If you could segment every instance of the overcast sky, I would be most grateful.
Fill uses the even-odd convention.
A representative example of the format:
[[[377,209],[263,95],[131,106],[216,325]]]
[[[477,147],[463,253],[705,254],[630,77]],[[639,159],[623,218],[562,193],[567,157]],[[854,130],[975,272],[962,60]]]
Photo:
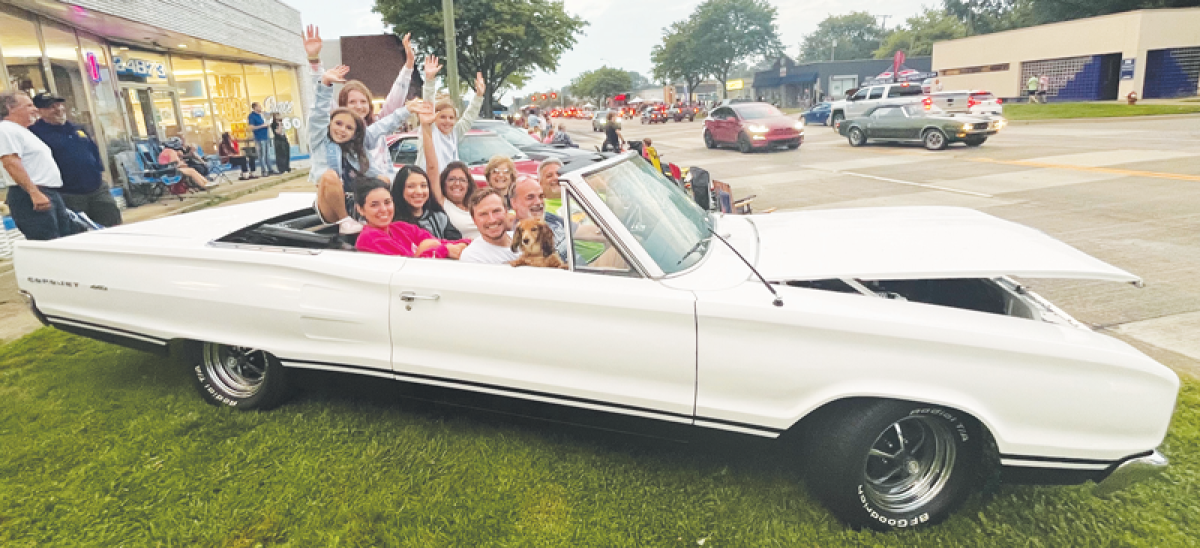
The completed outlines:
[[[649,78],[651,68],[650,53],[652,46],[660,43],[665,26],[689,16],[701,0],[564,0],[567,11],[584,19],[588,23],[573,49],[561,57],[558,70],[554,74],[537,73],[522,94],[565,86],[580,73],[606,65],[639,72]],[[788,54],[795,55],[805,34],[812,32],[821,21],[830,15],[839,15],[855,11],[866,11],[874,15],[887,15],[886,25],[890,28],[921,11],[922,5],[940,5],[939,0],[769,0],[778,10],[777,25]],[[379,34],[386,31],[380,16],[372,11],[373,0],[281,0],[300,11],[305,24],[319,24],[325,38],[349,35]]]

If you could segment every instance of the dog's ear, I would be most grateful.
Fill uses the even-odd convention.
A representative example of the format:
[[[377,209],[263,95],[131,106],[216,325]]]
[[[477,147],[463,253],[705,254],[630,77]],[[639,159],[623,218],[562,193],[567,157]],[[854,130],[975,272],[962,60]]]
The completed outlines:
[[[542,255],[545,257],[549,257],[556,254],[553,231],[550,228],[548,224],[543,223],[539,228],[539,238],[542,249]]]
[[[523,235],[522,224],[521,222],[517,222],[512,239],[511,250],[513,252],[518,252]]]

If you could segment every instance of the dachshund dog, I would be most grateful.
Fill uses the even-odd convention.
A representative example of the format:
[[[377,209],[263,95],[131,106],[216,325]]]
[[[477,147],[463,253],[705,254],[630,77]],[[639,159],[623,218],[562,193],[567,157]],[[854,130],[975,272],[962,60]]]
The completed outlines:
[[[511,250],[515,252],[520,251],[521,257],[509,263],[514,267],[525,266],[557,268],[565,269],[569,267],[561,260],[555,248],[553,232],[547,223],[541,218],[529,218],[519,222],[514,233]]]

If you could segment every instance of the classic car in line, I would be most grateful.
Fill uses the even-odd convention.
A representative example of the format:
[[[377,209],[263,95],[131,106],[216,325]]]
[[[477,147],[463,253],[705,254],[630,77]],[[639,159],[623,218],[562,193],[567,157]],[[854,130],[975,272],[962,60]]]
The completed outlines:
[[[962,142],[971,147],[981,146],[989,136],[996,135],[1006,122],[1001,118],[955,114],[948,114],[927,101],[922,103],[880,105],[865,112],[863,116],[838,122],[837,131],[847,138],[851,146],[863,146],[870,140],[899,141],[920,141],[928,150],[943,150],[949,143]]]
[[[569,269],[516,268],[353,252],[311,215],[312,194],[285,194],[272,200],[207,210],[41,242],[18,242],[14,260],[21,291],[43,323],[84,336],[177,356],[190,368],[200,395],[211,403],[245,409],[267,409],[286,401],[290,371],[309,369],[356,374],[483,399],[534,402],[554,409],[694,432],[719,431],[788,441],[818,498],[848,525],[888,530],[927,526],[948,517],[993,465],[1015,482],[1097,483],[1097,492],[1111,492],[1167,466],[1157,448],[1166,434],[1180,382],[1172,371],[1123,342],[1095,332],[1007,276],[1141,283],[1139,278],[1030,228],[961,207],[908,207],[813,211],[739,216],[708,213],[634,153],[626,153],[598,162],[570,163],[562,169],[563,217],[571,220]],[[514,325],[530,327],[537,340],[514,341]]]

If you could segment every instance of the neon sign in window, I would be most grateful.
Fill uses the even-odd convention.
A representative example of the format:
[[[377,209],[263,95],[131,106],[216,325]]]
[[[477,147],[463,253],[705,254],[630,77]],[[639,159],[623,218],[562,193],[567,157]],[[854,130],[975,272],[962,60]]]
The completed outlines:
[[[89,76],[94,83],[97,83],[101,81],[100,71],[98,61],[95,54],[91,52],[87,52],[85,60]]]

